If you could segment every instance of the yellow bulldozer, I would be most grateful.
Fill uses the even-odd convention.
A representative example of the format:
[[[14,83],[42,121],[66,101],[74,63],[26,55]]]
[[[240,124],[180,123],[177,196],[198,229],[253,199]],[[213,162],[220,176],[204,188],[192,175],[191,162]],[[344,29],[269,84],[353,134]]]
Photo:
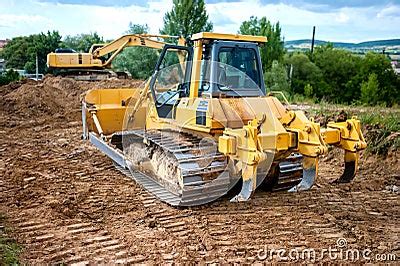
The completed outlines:
[[[57,75],[72,77],[77,80],[81,80],[96,81],[106,79],[111,77],[122,78],[130,78],[130,73],[123,71],[114,71],[111,69],[112,61],[127,47],[146,47],[161,50],[166,43],[159,40],[160,39],[178,39],[178,43],[185,46],[185,39],[176,36],[164,35],[138,34],[128,34],[118,38],[109,43],[99,44],[93,44],[90,49],[89,52],[81,53],[69,48],[60,48],[55,51],[47,55],[47,66]]]
[[[292,111],[286,100],[279,100],[276,92],[268,92],[263,81],[263,73],[258,46],[266,44],[267,38],[260,36],[236,35],[203,32],[193,35],[187,45],[164,44],[153,74],[141,88],[89,90],[82,101],[83,136],[112,159],[119,170],[128,175],[161,200],[173,206],[193,206],[207,203],[234,192],[231,202],[248,201],[258,186],[271,190],[286,190],[293,192],[308,190],[313,186],[318,172],[318,159],[328,153],[328,144],[344,149],[345,168],[343,173],[335,182],[350,182],[355,176],[360,150],[365,149],[366,143],[360,128],[360,121],[355,117],[343,122],[330,122],[325,129],[320,128],[320,124],[306,117],[303,111]]]

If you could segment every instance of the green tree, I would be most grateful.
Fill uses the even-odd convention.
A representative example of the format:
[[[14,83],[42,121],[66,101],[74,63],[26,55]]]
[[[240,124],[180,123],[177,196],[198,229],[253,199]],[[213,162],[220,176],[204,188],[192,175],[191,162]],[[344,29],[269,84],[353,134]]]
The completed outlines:
[[[149,28],[147,24],[135,24],[131,22],[130,21],[128,31],[125,32],[128,34],[147,34],[149,32]]]
[[[261,54],[261,59],[265,71],[271,67],[274,60],[282,61],[285,52],[284,47],[284,43],[281,34],[281,27],[278,21],[274,26],[265,16],[260,19],[253,16],[247,21],[242,22],[239,32],[242,34],[251,35],[267,36],[268,42],[260,48]]]
[[[362,76],[359,75],[362,64],[362,58],[358,56],[353,55],[348,51],[340,49],[335,49],[330,45],[317,47],[312,57],[315,64],[321,71],[324,78],[325,86],[319,87],[317,93],[318,97],[323,97],[332,102],[346,103],[350,103],[356,99],[359,99],[360,95],[360,85],[362,81]]]
[[[160,32],[162,34],[177,36],[189,37],[193,34],[201,32],[205,32],[212,31],[213,25],[209,20],[208,14],[207,14],[204,0],[173,0],[173,6],[171,11],[166,13],[163,20],[164,21],[164,25]]]
[[[38,65],[40,73],[46,73],[47,69],[46,62],[48,53],[52,52],[61,45],[61,35],[56,31],[50,32],[50,31],[46,34],[42,33],[33,35],[13,38],[4,48],[2,51],[2,57],[6,60],[8,68],[25,69],[29,73],[34,73],[36,66],[36,55],[38,58]]]
[[[351,103],[359,100],[368,104],[382,104],[391,105],[400,103],[400,80],[391,67],[390,60],[383,55],[374,53],[368,53],[364,56],[355,55],[348,51],[341,49],[335,49],[332,44],[317,47],[314,54],[291,53],[284,56],[284,62],[288,69],[292,68],[291,85],[293,94],[302,94],[308,96],[314,96],[318,99],[325,99],[332,102],[345,103]]]
[[[141,79],[145,79],[151,76],[158,58],[158,54],[156,50],[150,48],[144,47],[127,47],[113,60],[112,65],[113,69],[120,71],[126,71],[130,72],[133,78]],[[148,28],[147,24],[143,25],[130,23],[129,26],[129,30],[125,33],[130,34],[141,34],[148,33],[149,28]]]
[[[77,51],[78,52],[88,52],[91,46],[94,44],[104,43],[104,42],[103,38],[99,36],[96,32],[92,33],[86,34],[81,34],[73,36],[68,35],[64,38],[63,45],[64,47],[71,48]]]
[[[384,55],[370,52],[365,55],[362,61],[359,75],[363,81],[369,83],[371,78],[371,74],[376,74],[372,77],[374,77],[379,85],[379,91],[374,96],[375,100],[368,103],[386,103],[387,105],[400,104],[400,78],[396,75],[391,66],[390,60]]]
[[[270,90],[275,91],[285,91],[289,93],[290,93],[290,88],[288,80],[287,72],[284,65],[283,65],[276,60],[272,62],[272,66],[270,70],[266,72],[264,76],[265,82],[266,87]]]
[[[310,85],[313,90],[313,94],[317,94],[317,97],[322,97],[324,96],[322,88],[327,86],[323,81],[323,76],[321,71],[305,54],[299,53],[294,53],[292,54],[286,54],[283,61],[289,70],[291,69],[291,82],[292,94],[302,94],[307,96],[305,89],[307,85]],[[319,90],[316,89],[319,88]]]
[[[369,75],[368,80],[369,81],[364,81],[361,85],[361,102],[368,104],[376,104],[378,100],[379,86],[378,78],[376,74],[374,73],[373,73]]]
[[[3,57],[6,61],[6,68],[24,69],[24,67],[29,58],[27,51],[30,45],[32,45],[30,42],[31,38],[27,36],[22,36],[20,37],[16,37],[11,40],[3,49],[1,53],[2,59]]]

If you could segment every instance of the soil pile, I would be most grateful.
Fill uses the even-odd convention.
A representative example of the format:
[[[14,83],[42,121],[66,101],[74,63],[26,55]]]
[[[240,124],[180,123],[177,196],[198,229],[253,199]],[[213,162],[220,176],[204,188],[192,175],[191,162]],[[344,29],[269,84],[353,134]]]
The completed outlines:
[[[13,123],[17,123],[22,120],[31,119],[66,117],[71,118],[71,112],[78,113],[82,97],[84,92],[90,89],[111,88],[121,88],[140,87],[143,82],[135,80],[122,80],[114,79],[96,82],[77,81],[73,79],[49,76],[46,76],[44,80],[38,82],[31,80],[26,80],[10,84],[0,87],[0,116],[12,117]]]
[[[2,96],[0,104],[2,111],[22,117],[29,118],[40,116],[45,114],[47,115],[51,115],[62,112],[64,107],[70,102],[65,92],[59,88],[50,86],[45,83],[28,82],[20,84],[22,85]]]

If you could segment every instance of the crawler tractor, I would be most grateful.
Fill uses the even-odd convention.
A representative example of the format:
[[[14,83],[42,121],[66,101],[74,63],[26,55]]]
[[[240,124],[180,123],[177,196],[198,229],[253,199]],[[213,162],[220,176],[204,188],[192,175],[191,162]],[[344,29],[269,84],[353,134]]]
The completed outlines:
[[[231,201],[248,201],[258,186],[271,190],[286,190],[293,192],[308,190],[313,186],[317,175],[319,158],[328,153],[328,144],[344,149],[345,170],[336,182],[350,182],[355,176],[360,151],[367,146],[360,129],[360,122],[354,117],[344,122],[329,122],[326,129],[320,128],[320,124],[306,117],[303,111],[293,111],[283,96],[282,102],[278,99],[277,92],[268,92],[264,85],[263,73],[258,46],[266,44],[267,38],[259,36],[235,35],[202,32],[192,36],[185,46],[165,44],[152,76],[141,88],[123,89],[103,89],[87,91],[83,103],[83,136],[111,158],[119,170],[128,175],[162,201],[174,206],[190,206],[204,204],[237,191]]]

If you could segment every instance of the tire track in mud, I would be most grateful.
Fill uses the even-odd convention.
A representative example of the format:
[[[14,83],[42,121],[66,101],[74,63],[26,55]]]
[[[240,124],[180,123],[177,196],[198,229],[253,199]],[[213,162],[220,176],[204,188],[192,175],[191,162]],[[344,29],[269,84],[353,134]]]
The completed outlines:
[[[211,240],[211,244],[203,243],[204,247],[198,248],[190,245],[189,249],[198,250],[200,255],[208,250],[218,250],[231,255],[231,262],[250,262],[256,259],[257,251],[268,245],[274,247],[276,243],[282,241],[287,242],[296,235],[296,232],[308,231],[308,234],[303,234],[303,238],[325,238],[334,240],[344,235],[343,231],[333,228],[334,224],[328,222],[322,218],[317,218],[311,214],[301,216],[300,224],[304,224],[303,231],[298,228],[298,223],[293,223],[293,219],[284,215],[303,209],[314,208],[318,209],[320,204],[330,206],[330,211],[337,212],[346,211],[350,212],[359,211],[359,208],[365,209],[364,205],[357,204],[357,197],[365,198],[360,191],[354,193],[355,200],[349,204],[338,193],[342,192],[338,189],[318,195],[308,192],[301,194],[290,194],[286,193],[274,194],[262,192],[258,192],[250,203],[238,204],[233,204],[226,202],[226,198],[204,207],[196,207],[189,209],[176,209],[159,202],[155,197],[139,188],[135,188],[135,197],[125,197],[121,199],[116,199],[115,203],[122,205],[130,204],[134,200],[141,202],[148,212],[147,215],[154,220],[155,225],[163,228],[172,236],[180,237],[184,240],[189,233],[201,238],[203,232]],[[48,252],[54,254],[48,257],[48,261],[55,262],[75,263],[91,261],[102,262],[102,253],[107,258],[106,262],[111,262],[110,258],[115,258],[114,261],[140,261],[145,257],[123,258],[128,253],[118,241],[113,239],[105,232],[95,227],[95,223],[80,223],[67,225],[53,230],[70,233],[65,235],[50,234],[42,230],[52,226],[42,223],[21,224],[21,236],[26,231],[34,237],[33,244],[38,243],[48,248]],[[115,188],[115,184],[104,182],[95,185],[99,188],[95,196],[89,196],[81,207],[96,213],[102,212],[98,207],[107,196],[109,191]],[[279,221],[280,227],[276,228],[258,226],[250,221],[259,221],[260,217],[268,220]],[[73,242],[79,247],[71,249],[49,246],[49,243],[62,241]],[[300,238],[288,244],[296,247],[309,246],[310,242]],[[230,237],[239,231],[241,237],[239,243]],[[167,254],[163,256],[166,260],[175,259],[174,255]],[[78,174],[80,179],[87,180],[88,174]],[[79,241],[79,237],[90,234],[86,241]],[[282,196],[289,196],[286,201],[282,208]],[[389,198],[389,202],[396,203],[396,197]],[[241,258],[246,252],[250,255],[245,259]],[[375,198],[367,197],[372,204]],[[246,225],[242,225],[240,221],[250,222]],[[99,254],[94,260],[92,254]],[[212,254],[210,260],[215,259]],[[327,243],[332,246],[332,241]],[[311,204],[307,203],[311,200]]]
[[[22,259],[29,263],[64,263],[68,264],[113,263],[211,262],[231,263],[257,262],[259,251],[266,248],[327,248],[335,245],[338,237],[345,237],[350,245],[357,247],[369,247],[377,251],[399,252],[399,229],[400,214],[398,194],[359,188],[353,190],[351,185],[333,186],[319,178],[317,185],[312,191],[292,194],[281,192],[272,193],[257,191],[250,202],[234,204],[226,197],[204,206],[185,208],[173,208],[161,202],[114,168],[111,161],[88,144],[79,141],[79,128],[75,126],[64,129],[55,129],[42,136],[40,132],[32,132],[32,139],[19,139],[18,135],[9,137],[8,145],[0,144],[1,153],[7,165],[12,165],[11,171],[4,165],[0,165],[4,177],[1,181],[0,197],[1,211],[7,213],[9,223],[14,229],[14,237],[26,247]],[[329,180],[334,173],[322,165],[320,174]],[[362,183],[364,177],[362,172],[356,184]],[[39,138],[45,138],[50,141],[42,142]]]
[[[191,217],[195,224],[194,230],[192,223],[188,223],[185,217],[174,217],[174,224],[181,225],[195,235],[199,235],[199,230],[205,233],[212,243],[205,243],[204,251],[199,254],[212,250],[222,250],[225,255],[231,256],[230,262],[253,262],[257,260],[258,252],[267,245],[271,248],[280,248],[284,247],[295,248],[324,247],[336,247],[336,241],[345,236],[351,246],[364,237],[363,235],[353,236],[354,226],[350,229],[338,225],[334,214],[352,212],[375,215],[376,213],[371,212],[361,203],[381,201],[381,195],[375,196],[367,196],[360,192],[351,193],[347,198],[340,195],[344,191],[334,188],[326,192],[321,192],[320,195],[315,195],[315,191],[298,194],[292,194],[286,193],[274,194],[262,192],[256,194],[253,200],[242,206],[220,201],[209,206],[191,209]],[[272,226],[258,225],[250,221],[260,222],[260,218],[271,221]],[[385,204],[395,204],[397,196],[393,196],[385,200]],[[387,233],[396,234],[397,230],[394,223],[392,229]],[[282,209],[282,196],[288,197],[286,203]],[[287,214],[296,214],[297,211],[300,215],[292,217]],[[240,231],[240,242],[235,239]],[[189,245],[189,249],[195,250],[197,248]],[[399,242],[393,238],[395,245]],[[150,200],[154,205],[154,197]],[[242,225],[242,221],[250,223]],[[210,259],[216,259],[212,254]],[[314,213],[321,213],[320,217]],[[166,211],[161,209],[160,214]],[[276,243],[285,243],[283,246]],[[203,222],[203,227],[198,225]],[[246,253],[248,257],[243,257]]]
[[[31,250],[25,259],[34,261],[37,263],[43,263],[50,262],[58,264],[74,264],[72,263],[87,264],[90,262],[100,263],[113,262],[139,262],[138,258],[129,258],[128,248],[117,239],[112,236],[105,230],[92,223],[76,221],[65,226],[57,225],[50,223],[46,220],[27,221],[19,220],[11,221],[16,224],[20,239],[28,239],[25,243]],[[37,247],[40,251],[34,251]]]
[[[191,232],[191,231],[186,228],[186,222],[181,218],[188,217],[191,213],[182,209],[174,208],[166,204],[159,201],[156,196],[146,191],[140,187],[137,192],[138,192],[138,197],[146,210],[148,211],[147,214],[152,219],[150,222],[152,227],[157,224],[177,236],[181,236]],[[127,177],[133,182],[131,175],[129,171],[124,169],[118,168],[121,174],[125,175]]]
[[[7,216],[11,216],[9,222],[13,225],[17,240],[26,247],[27,251],[23,256],[24,260],[37,263],[65,263],[70,264],[75,263],[86,264],[90,262],[111,262],[120,263],[141,262],[142,258],[129,256],[129,249],[119,238],[112,235],[97,222],[88,221],[86,214],[96,213],[101,216],[101,206],[104,199],[101,193],[87,197],[88,204],[84,200],[73,203],[74,210],[63,212],[62,208],[66,205],[71,208],[62,199],[70,200],[80,196],[76,187],[93,183],[97,176],[103,177],[103,172],[111,168],[107,160],[97,163],[89,164],[87,168],[84,163],[79,165],[78,160],[65,154],[57,155],[58,151],[53,151],[50,159],[38,161],[33,165],[21,170],[22,176],[15,185],[9,179],[1,192],[1,202],[7,202],[13,204],[17,202],[14,208],[15,213],[7,212]],[[108,192],[114,189],[113,183],[102,182],[99,190]],[[113,207],[126,206],[131,197],[123,200],[117,199],[112,202]],[[44,198],[30,197],[32,193],[41,193]],[[70,216],[82,216],[87,219],[64,217],[65,212]],[[49,175],[43,168],[53,170]],[[60,164],[63,164],[63,170],[59,171]],[[33,177],[22,178],[28,174]],[[13,157],[11,161],[20,161]],[[62,195],[57,198],[57,194]],[[47,189],[49,193],[45,193]]]

